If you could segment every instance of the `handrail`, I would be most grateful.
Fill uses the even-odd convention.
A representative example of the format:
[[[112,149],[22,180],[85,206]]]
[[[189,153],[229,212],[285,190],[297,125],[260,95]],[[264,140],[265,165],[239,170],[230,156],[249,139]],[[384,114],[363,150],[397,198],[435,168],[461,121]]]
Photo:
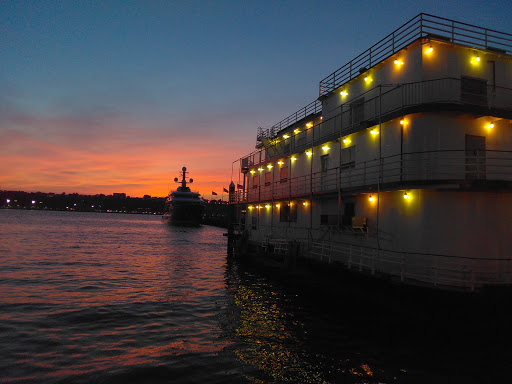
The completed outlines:
[[[445,104],[449,103],[454,104],[503,109],[512,112],[512,89],[493,85],[487,85],[487,93],[480,97],[466,97],[461,91],[462,80],[459,78],[448,77],[438,79],[375,87],[358,96],[366,98],[362,107],[365,116],[362,121],[370,121],[391,113],[396,113],[405,108],[415,107],[432,103]],[[299,134],[290,133],[288,153],[277,150],[282,143],[270,145],[263,149],[254,151],[245,157],[251,165],[256,165],[270,161],[275,157],[281,157],[291,154],[295,151],[305,149],[312,146],[330,136],[353,130],[359,123],[350,120],[351,110],[349,101],[340,106],[340,112],[332,117],[305,130]],[[381,100],[381,110],[374,107],[380,96]],[[298,136],[306,137],[306,141],[299,145]],[[379,87],[383,88],[382,92],[377,92]],[[500,97],[494,97],[495,93]]]
[[[261,183],[255,188],[247,189],[239,202],[250,202],[267,201],[302,197],[320,193],[332,193],[346,189],[358,189],[365,190],[375,186],[379,181],[384,184],[418,185],[426,182],[437,183],[450,183],[471,182],[476,180],[499,181],[512,182],[512,151],[496,150],[480,151],[479,155],[468,155],[465,150],[433,150],[429,151],[408,152],[383,157],[382,160],[376,159],[357,163],[352,166],[335,167],[323,172],[321,171],[289,178],[284,181],[275,180],[267,185]]]
[[[421,37],[444,38],[454,43],[471,46],[477,48],[499,50],[506,54],[512,54],[512,34],[502,32],[444,18],[424,13],[420,13],[343,66],[321,80],[319,86],[319,95],[322,96],[336,89],[342,85],[358,76],[360,67],[368,69],[383,61],[405,47],[411,42]]]

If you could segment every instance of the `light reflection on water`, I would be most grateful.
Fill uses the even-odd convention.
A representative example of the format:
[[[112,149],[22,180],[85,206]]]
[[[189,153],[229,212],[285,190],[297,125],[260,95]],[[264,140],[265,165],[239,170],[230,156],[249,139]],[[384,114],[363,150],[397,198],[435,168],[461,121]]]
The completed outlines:
[[[472,384],[484,368],[472,367],[485,352],[464,360],[476,350],[464,351],[442,333],[428,346],[425,339],[416,335],[430,320],[425,314],[396,316],[355,288],[337,291],[322,283],[303,284],[307,274],[288,281],[288,277],[263,275],[256,269],[226,257],[226,241],[221,229],[210,227],[180,229],[164,226],[158,217],[108,214],[0,210],[0,368],[0,382],[178,382],[321,383],[325,382],[370,383],[405,383],[452,382],[454,377]],[[488,358],[482,364],[509,368],[510,364]],[[448,364],[443,359],[453,351],[463,354]],[[438,351],[431,346],[437,343],[444,345]],[[418,323],[412,329],[406,323]],[[486,377],[498,377],[500,371]]]

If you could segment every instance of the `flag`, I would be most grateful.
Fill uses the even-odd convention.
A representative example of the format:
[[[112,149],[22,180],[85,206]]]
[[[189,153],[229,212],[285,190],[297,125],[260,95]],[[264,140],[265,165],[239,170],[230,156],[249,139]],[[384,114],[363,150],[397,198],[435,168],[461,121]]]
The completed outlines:
[[[243,185],[237,184],[237,188],[239,189],[243,189]]]
[[[224,188],[223,187],[223,192],[229,193],[228,189]]]
[[[212,191],[212,195],[218,195],[216,192]]]

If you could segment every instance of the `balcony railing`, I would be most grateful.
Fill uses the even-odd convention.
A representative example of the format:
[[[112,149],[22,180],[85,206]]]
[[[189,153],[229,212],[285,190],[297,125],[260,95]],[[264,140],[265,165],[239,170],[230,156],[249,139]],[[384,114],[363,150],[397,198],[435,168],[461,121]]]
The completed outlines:
[[[415,186],[427,184],[470,184],[476,182],[503,182],[512,183],[512,151],[479,151],[477,155],[469,154],[464,150],[444,150],[407,153],[399,154],[368,161],[354,163],[353,165],[342,165],[325,171],[293,177],[257,186],[251,186],[245,193],[241,193],[237,196],[238,202],[254,202],[303,197],[326,193],[336,193],[340,190],[374,190],[379,183],[384,190],[386,187],[393,188],[400,185],[409,186]]]
[[[338,114],[296,135],[292,134],[291,138],[270,144],[264,149],[254,152],[242,159],[246,167],[252,167],[273,159],[299,152],[323,142],[339,137],[355,130],[378,124],[379,120],[385,121],[386,117],[393,114],[398,114],[402,111],[434,105],[438,106],[447,105],[457,105],[461,107],[476,107],[483,108],[487,111],[495,111],[502,110],[512,114],[512,89],[498,86],[490,85],[486,87],[486,92],[479,94],[471,94],[463,91],[463,79],[451,78],[441,78],[443,79],[430,80],[372,89],[361,96],[365,98],[365,102],[359,106],[359,119],[354,120],[354,111],[350,104],[342,105]]]
[[[482,49],[488,49],[507,54],[512,54],[512,34],[497,31],[427,14],[421,13],[400,27],[327,77],[320,81],[319,94],[322,96],[336,89],[359,75],[361,68],[370,68],[404,48],[416,39],[424,37],[430,37],[450,41],[454,43]]]

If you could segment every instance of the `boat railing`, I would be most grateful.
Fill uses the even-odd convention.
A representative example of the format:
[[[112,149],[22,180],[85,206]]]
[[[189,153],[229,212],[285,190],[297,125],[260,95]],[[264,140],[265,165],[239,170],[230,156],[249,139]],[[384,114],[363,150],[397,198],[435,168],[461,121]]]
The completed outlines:
[[[344,164],[322,171],[279,179],[269,182],[251,186],[245,193],[240,192],[237,196],[237,202],[249,202],[268,201],[292,198],[308,198],[312,194],[333,193],[340,191],[375,191],[378,185],[383,189],[389,189],[405,187],[411,188],[427,184],[462,184],[466,185],[504,182],[509,186],[512,182],[512,151],[489,150],[470,153],[465,150],[437,150],[435,151],[409,152],[376,159]]]
[[[430,38],[439,39],[476,48],[493,50],[505,54],[512,54],[512,34],[501,32],[424,13],[420,13],[343,66],[320,81],[319,88],[319,95],[322,96],[338,88],[359,75],[361,70],[366,70],[378,64],[402,49],[415,40],[421,38]]]

